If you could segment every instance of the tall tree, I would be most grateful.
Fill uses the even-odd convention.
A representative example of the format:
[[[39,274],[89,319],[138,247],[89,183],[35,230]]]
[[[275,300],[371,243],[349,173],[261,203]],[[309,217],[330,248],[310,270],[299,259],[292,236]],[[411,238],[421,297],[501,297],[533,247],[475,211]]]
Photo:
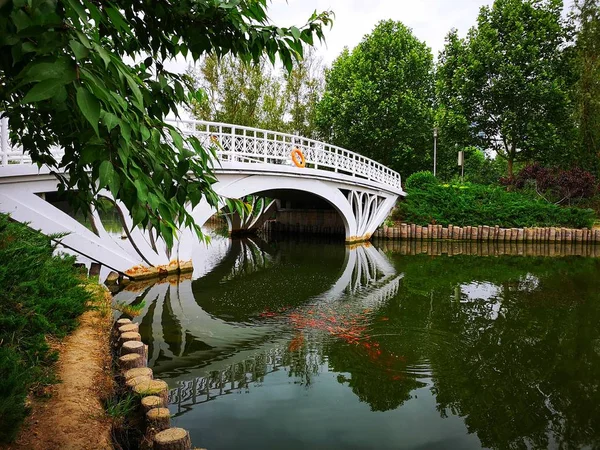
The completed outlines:
[[[308,51],[304,56],[303,60],[295,64],[291,72],[284,74],[285,86],[284,94],[290,119],[287,124],[287,131],[291,133],[310,138],[317,138],[316,113],[316,108],[322,94],[324,82],[322,74],[324,70],[322,59],[316,55],[312,49],[308,49]]]
[[[397,170],[406,176],[416,171],[428,168],[432,152],[433,57],[430,49],[413,35],[410,29],[401,23],[389,20],[379,23],[370,35],[365,36],[359,45],[351,51],[345,49],[326,74],[325,92],[317,108],[317,123],[323,136],[333,143],[361,153]]]
[[[579,138],[585,160],[598,171],[600,167],[600,0],[578,0],[575,4],[574,10],[578,28],[576,40],[576,67],[578,79],[575,90],[576,116],[578,122]]]
[[[256,63],[243,61],[231,55],[227,55],[221,58],[215,55],[210,55],[203,59],[198,69],[189,69],[188,73],[195,81],[195,86],[202,89],[205,94],[199,101],[192,102],[192,114],[199,118],[248,126],[257,126],[260,119],[258,115],[262,93],[271,80],[266,71],[266,63],[264,59]]]
[[[492,150],[507,161],[508,176],[512,176],[515,161],[533,159],[559,160],[571,147],[574,132],[569,95],[571,81],[570,66],[565,48],[569,38],[568,29],[562,17],[562,0],[496,0],[492,7],[481,8],[476,27],[472,28],[464,40],[460,40],[453,31],[448,37],[445,48],[441,55],[437,82],[440,113],[449,135],[459,142],[466,140]]]
[[[248,63],[230,55],[220,58],[213,55],[203,59],[198,68],[189,69],[188,74],[194,81],[195,86],[203,89],[206,95],[192,103],[191,113],[197,118],[264,128],[282,132],[287,132],[310,138],[316,137],[315,108],[321,94],[323,83],[322,76],[323,68],[321,59],[308,47],[301,61],[294,62],[291,71],[281,74],[263,60],[257,64],[252,62]]]
[[[216,180],[212,173],[211,150],[203,147],[197,138],[183,136],[164,121],[168,114],[177,114],[178,106],[187,104],[193,87],[186,77],[166,71],[164,61],[179,55],[197,60],[206,52],[221,55],[231,53],[246,61],[258,62],[265,53],[273,62],[278,55],[287,70],[302,54],[303,46],[323,37],[322,26],[330,23],[330,14],[314,14],[303,28],[280,28],[269,23],[265,0],[195,0],[142,2],[129,0],[95,2],[87,0],[0,1],[0,109],[10,121],[13,142],[19,142],[36,163],[48,166],[59,174],[60,189],[71,191],[70,198],[78,209],[87,210],[99,189],[107,188],[132,211],[134,223],[155,227],[171,245],[175,233],[182,225],[201,231],[183,205],[190,201],[195,206],[203,197],[215,206],[219,200],[210,185]],[[50,151],[55,144],[64,148],[65,154],[58,160]]]

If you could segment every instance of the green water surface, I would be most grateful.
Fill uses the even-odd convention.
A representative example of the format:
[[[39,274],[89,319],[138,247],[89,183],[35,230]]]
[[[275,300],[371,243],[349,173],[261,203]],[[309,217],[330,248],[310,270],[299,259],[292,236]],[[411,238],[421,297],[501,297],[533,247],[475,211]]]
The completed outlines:
[[[451,449],[599,448],[600,444],[600,260],[569,256],[542,257],[458,255],[407,255],[374,245],[347,247],[338,242],[279,240],[231,240],[215,237],[210,248],[200,250],[193,280],[156,284],[136,293],[126,292],[116,295],[120,300],[144,305],[138,318],[143,340],[150,345],[150,363],[156,375],[169,383],[173,424],[190,430],[194,446],[216,449]]]

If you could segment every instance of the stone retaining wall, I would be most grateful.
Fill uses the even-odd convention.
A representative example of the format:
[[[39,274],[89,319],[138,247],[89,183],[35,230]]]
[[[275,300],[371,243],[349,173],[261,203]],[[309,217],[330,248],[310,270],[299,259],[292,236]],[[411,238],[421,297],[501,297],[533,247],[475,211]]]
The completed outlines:
[[[374,232],[373,237],[385,239],[448,240],[492,241],[505,242],[555,242],[560,241],[567,242],[600,243],[600,229],[577,229],[550,227],[534,228],[505,228],[485,226],[471,226],[461,227],[450,225],[446,227],[439,225],[433,225],[421,226],[403,223],[396,227],[390,227],[384,226]]]

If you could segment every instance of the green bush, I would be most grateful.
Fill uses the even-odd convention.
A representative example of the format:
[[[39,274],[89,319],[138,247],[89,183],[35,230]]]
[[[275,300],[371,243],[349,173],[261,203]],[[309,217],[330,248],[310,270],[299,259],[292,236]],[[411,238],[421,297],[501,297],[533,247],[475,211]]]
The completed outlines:
[[[408,177],[405,183],[405,187],[408,189],[424,189],[429,186],[438,184],[437,178],[429,171],[422,171],[414,173]]]
[[[542,200],[535,200],[516,192],[508,192],[500,186],[487,186],[468,183],[462,184],[431,184],[424,188],[407,188],[408,196],[397,206],[394,219],[421,225],[433,223],[447,225],[468,226],[485,225],[507,227],[555,226],[580,228],[591,227],[594,221],[594,211],[589,209],[560,207]]]
[[[10,221],[6,215],[0,214],[0,308],[0,442],[10,441],[16,435],[20,423],[26,415],[25,400],[28,392],[43,393],[43,386],[54,381],[52,366],[57,354],[51,351],[47,343],[47,337],[62,337],[76,326],[78,316],[84,312],[89,295],[81,285],[82,281],[73,265],[74,258],[53,256],[53,248],[49,239],[23,225]]]

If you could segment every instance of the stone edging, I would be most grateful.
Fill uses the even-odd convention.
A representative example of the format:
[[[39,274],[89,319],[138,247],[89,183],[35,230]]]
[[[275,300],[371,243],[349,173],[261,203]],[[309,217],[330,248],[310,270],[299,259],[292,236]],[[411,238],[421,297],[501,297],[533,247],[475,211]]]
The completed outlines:
[[[551,227],[521,228],[501,228],[497,226],[471,226],[461,227],[450,225],[446,227],[435,225],[420,226],[413,224],[402,223],[399,227],[390,227],[384,226],[375,231],[372,237],[385,239],[450,240],[495,241],[520,242],[554,242],[558,241],[573,242],[600,243],[600,229],[578,229]]]

